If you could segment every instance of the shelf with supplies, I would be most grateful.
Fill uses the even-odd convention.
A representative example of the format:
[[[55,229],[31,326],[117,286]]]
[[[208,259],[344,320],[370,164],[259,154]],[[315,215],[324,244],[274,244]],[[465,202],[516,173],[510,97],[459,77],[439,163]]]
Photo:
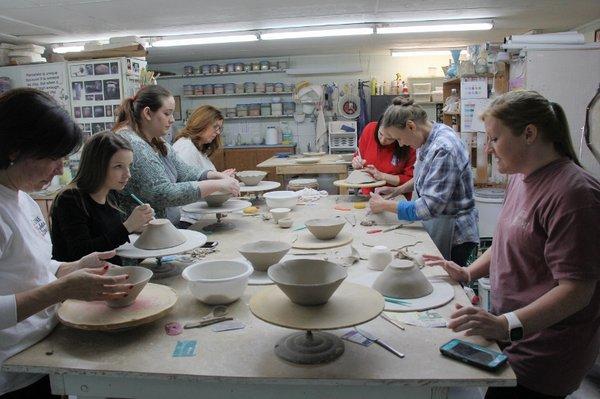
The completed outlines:
[[[193,99],[200,98],[207,98],[230,97],[254,97],[269,96],[290,95],[295,94],[292,92],[255,92],[251,93],[241,93],[219,94],[195,95],[183,95],[182,98],[189,98]]]
[[[217,77],[221,76],[242,75],[258,74],[271,73],[286,73],[286,69],[271,69],[267,70],[242,71],[234,72],[229,72],[202,74],[190,74],[174,75],[158,76],[158,79],[177,79],[194,78]]]
[[[271,115],[269,116],[252,116],[232,117],[226,117],[223,119],[228,120],[246,120],[259,119],[257,120],[263,119],[267,120],[268,119],[281,119],[294,118],[293,115],[287,115],[275,116]]]

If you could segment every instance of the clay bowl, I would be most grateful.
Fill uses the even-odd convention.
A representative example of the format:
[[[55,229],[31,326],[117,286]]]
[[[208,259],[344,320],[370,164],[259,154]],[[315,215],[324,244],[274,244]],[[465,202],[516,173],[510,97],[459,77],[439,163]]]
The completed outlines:
[[[105,301],[108,306],[114,308],[126,307],[134,303],[137,297],[149,281],[153,275],[152,271],[146,268],[137,266],[125,266],[121,267],[115,266],[106,271],[105,276],[116,276],[126,274],[130,277],[123,283],[134,285],[132,289],[127,290],[128,296],[120,299],[110,300]]]
[[[263,180],[267,174],[267,172],[263,171],[251,170],[246,171],[241,171],[236,173],[236,177],[243,183],[247,186],[255,186],[259,184]]]
[[[250,276],[253,270],[251,266],[245,262],[230,260],[216,260],[212,261],[203,261],[195,263],[185,268],[181,276],[188,281],[188,287],[192,295],[204,303],[211,305],[219,305],[232,303],[241,297],[247,285]]]
[[[292,209],[288,208],[274,208],[270,210],[270,211],[272,215],[275,222],[276,223],[278,223],[280,219],[288,217]]]
[[[345,153],[343,154],[338,154],[338,157],[344,161],[347,162],[351,162],[354,157],[354,154],[352,153]]]
[[[340,218],[320,218],[316,219],[311,219],[305,222],[305,224],[309,231],[318,239],[323,240],[327,240],[334,239],[339,233],[343,228],[345,224],[345,220]]]
[[[186,237],[167,219],[155,219],[150,221],[142,233],[133,244],[136,248],[147,250],[154,250],[174,247],[182,244],[186,241]]]
[[[321,305],[326,303],[347,276],[346,270],[341,266],[335,263],[327,261],[314,259],[294,259],[275,264],[268,269],[268,275],[292,302],[299,305],[308,306]]]
[[[203,198],[206,202],[209,207],[219,207],[223,204],[231,197],[231,193],[217,192],[215,192]]]
[[[293,224],[293,219],[288,217],[289,218],[283,218],[278,221],[279,228],[280,227],[286,229],[291,227]]]
[[[253,242],[242,245],[238,250],[252,265],[256,271],[267,271],[268,268],[280,261],[291,248],[291,245],[285,242],[277,241],[256,241],[258,242]]]
[[[400,259],[391,262],[375,280],[372,287],[383,295],[387,297],[405,299],[421,298],[433,292],[433,287],[426,277],[412,260]]]

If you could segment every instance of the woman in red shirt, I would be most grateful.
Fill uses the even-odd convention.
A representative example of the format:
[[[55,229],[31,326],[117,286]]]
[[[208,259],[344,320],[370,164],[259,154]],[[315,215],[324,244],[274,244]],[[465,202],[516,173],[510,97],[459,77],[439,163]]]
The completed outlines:
[[[352,165],[354,169],[362,169],[373,176],[376,180],[385,180],[388,186],[398,186],[412,179],[416,153],[414,149],[408,146],[400,146],[396,140],[387,139],[381,134],[379,129],[380,121],[367,124],[363,130],[359,140],[359,149],[352,161]],[[368,195],[372,190],[371,188],[362,189],[363,194]],[[406,195],[410,200],[410,194]]]

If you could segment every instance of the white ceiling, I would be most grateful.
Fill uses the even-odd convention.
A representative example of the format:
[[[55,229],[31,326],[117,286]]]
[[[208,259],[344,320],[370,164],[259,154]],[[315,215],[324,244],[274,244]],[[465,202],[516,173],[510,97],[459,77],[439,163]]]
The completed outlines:
[[[505,35],[523,33],[532,29],[540,29],[551,32],[572,29],[600,17],[599,0],[418,0],[409,1],[389,0],[223,0],[218,1],[166,0],[0,0],[0,41],[46,44],[98,39],[124,35],[155,36],[171,34],[270,29],[283,27],[372,22],[392,22],[447,19],[490,18],[494,20],[494,29],[486,32],[478,32],[394,35],[383,35],[322,39],[302,39],[232,44],[221,44],[149,49],[148,61],[156,63],[199,60],[311,54],[358,53],[387,54],[391,48],[432,45],[459,45],[489,41],[500,41]]]

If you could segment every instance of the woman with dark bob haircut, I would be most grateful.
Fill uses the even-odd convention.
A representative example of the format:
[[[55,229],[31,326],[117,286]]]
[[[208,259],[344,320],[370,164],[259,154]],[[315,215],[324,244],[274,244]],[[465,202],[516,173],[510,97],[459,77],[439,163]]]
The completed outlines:
[[[153,209],[148,205],[138,205],[124,222],[121,217],[124,213],[117,205],[115,195],[125,187],[131,175],[129,169],[133,159],[132,149],[127,140],[109,131],[105,131],[93,135],[86,143],[82,152],[79,168],[75,177],[69,186],[57,196],[53,203],[51,215],[52,221],[51,235],[53,246],[53,258],[72,261],[94,251],[106,251],[114,249],[129,241],[129,233],[138,232],[153,218]],[[116,264],[122,264],[121,259],[116,256],[107,261]]]
[[[103,253],[92,253],[72,262],[62,262],[52,259],[52,247],[49,231],[39,207],[27,192],[37,191],[48,185],[54,176],[62,174],[64,158],[81,146],[82,132],[66,112],[48,95],[36,89],[14,89],[0,96],[0,220],[0,364],[13,355],[33,345],[49,334],[57,323],[56,311],[58,303],[67,299],[74,299],[90,301],[119,298],[127,295],[130,284],[123,284],[127,276],[103,276],[109,266],[104,260],[114,256],[114,251]],[[51,397],[48,377],[40,374],[0,372],[0,396],[5,397]]]

